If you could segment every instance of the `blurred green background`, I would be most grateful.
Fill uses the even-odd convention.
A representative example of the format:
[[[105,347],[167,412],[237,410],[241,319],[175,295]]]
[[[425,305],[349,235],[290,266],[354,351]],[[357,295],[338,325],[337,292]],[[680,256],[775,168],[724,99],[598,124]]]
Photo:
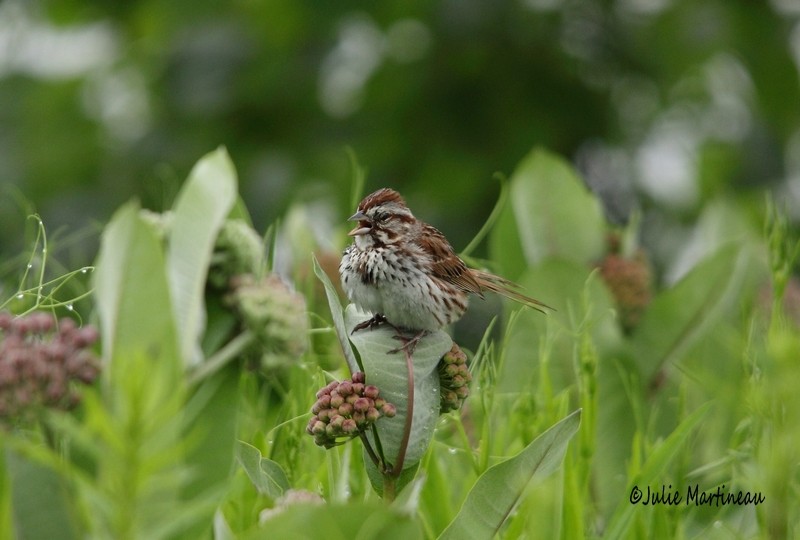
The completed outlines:
[[[5,258],[24,249],[24,232],[34,229],[26,214],[39,211],[51,235],[67,230],[74,240],[59,243],[70,266],[91,262],[96,252],[97,232],[118,205],[134,195],[156,211],[168,207],[194,161],[220,144],[227,146],[239,172],[242,193],[260,231],[281,216],[294,200],[312,204],[318,231],[330,230],[350,214],[351,171],[346,148],[350,146],[369,171],[367,190],[387,185],[403,191],[415,213],[442,229],[460,250],[484,222],[500,190],[493,173],[509,174],[532,147],[543,146],[571,159],[604,202],[609,221],[623,224],[634,209],[642,212],[643,239],[662,275],[710,201],[727,200],[759,227],[764,190],[772,191],[793,219],[800,217],[800,4],[795,0],[567,0],[320,2],[299,1],[3,0],[0,9],[0,252]]]

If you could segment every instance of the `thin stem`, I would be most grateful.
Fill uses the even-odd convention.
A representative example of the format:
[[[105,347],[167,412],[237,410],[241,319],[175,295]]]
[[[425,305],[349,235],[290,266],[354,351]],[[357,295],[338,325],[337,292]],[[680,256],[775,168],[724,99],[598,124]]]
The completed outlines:
[[[238,355],[253,342],[255,336],[251,331],[247,330],[237,336],[204,362],[192,370],[189,374],[187,380],[190,385],[196,384],[217,371]]]
[[[396,460],[390,476],[397,477],[401,474],[410,437],[414,411],[414,378],[412,357],[407,348],[403,349],[405,357],[408,374],[407,382],[408,388],[408,400],[407,411],[403,435]]]
[[[385,456],[380,439],[376,425],[373,423],[371,427],[375,443],[377,454],[379,456],[380,464],[379,468],[382,474],[386,472],[386,460]]]
[[[499,179],[501,185],[498,199],[492,211],[484,224],[469,244],[464,249],[460,255],[466,258],[480,243],[488,233],[491,228],[493,227],[505,205],[506,200],[508,196],[508,192],[507,183],[503,175],[496,173],[495,178]]]
[[[383,472],[384,466],[382,461],[375,452],[370,444],[365,432],[359,432],[359,436],[366,451],[371,460],[379,470],[379,471]]]

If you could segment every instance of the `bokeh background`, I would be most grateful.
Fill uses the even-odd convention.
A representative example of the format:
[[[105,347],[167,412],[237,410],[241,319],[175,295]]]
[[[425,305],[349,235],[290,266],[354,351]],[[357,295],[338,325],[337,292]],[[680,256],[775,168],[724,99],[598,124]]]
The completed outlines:
[[[759,228],[765,191],[771,192],[794,221],[800,218],[800,5],[796,0],[470,0],[361,2],[156,0],[3,0],[0,4],[0,253],[5,257],[22,251],[35,223],[25,217],[38,211],[51,234],[67,238],[58,244],[72,265],[90,263],[96,252],[98,230],[118,205],[134,195],[156,211],[168,207],[195,160],[219,145],[226,145],[240,174],[240,190],[261,232],[298,200],[312,206],[316,219],[336,225],[350,213],[352,172],[347,147],[369,171],[366,189],[389,185],[402,191],[417,214],[440,227],[460,250],[478,230],[500,192],[494,173],[510,174],[531,148],[542,145],[572,161],[604,203],[610,222],[623,224],[635,210],[642,214],[642,236],[661,279],[667,279],[677,248],[689,241],[705,209],[723,199]]]

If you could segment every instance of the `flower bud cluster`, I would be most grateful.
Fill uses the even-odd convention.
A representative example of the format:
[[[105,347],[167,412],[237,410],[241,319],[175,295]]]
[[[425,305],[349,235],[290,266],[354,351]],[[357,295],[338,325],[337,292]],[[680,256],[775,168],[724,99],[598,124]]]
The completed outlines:
[[[469,394],[469,383],[473,380],[466,362],[466,355],[454,342],[451,349],[443,356],[438,365],[441,391],[440,414],[460,409]]]
[[[0,330],[2,337],[0,344],[0,424],[14,424],[19,420],[31,416],[41,407],[65,410],[73,408],[80,400],[74,383],[92,384],[99,374],[99,362],[89,348],[98,340],[98,332],[92,325],[78,328],[72,319],[64,318],[57,322],[50,314],[39,312],[17,318],[4,311],[0,316]]]
[[[607,255],[599,265],[602,277],[614,297],[618,309],[620,323],[624,331],[630,332],[637,326],[652,298],[652,277],[650,267],[646,256],[643,251],[639,250],[630,258],[626,258],[619,254],[611,253]]]
[[[307,433],[313,436],[317,445],[330,448],[346,441],[364,431],[382,416],[390,417],[396,416],[396,407],[380,397],[378,388],[373,385],[366,385],[364,372],[355,372],[350,380],[333,381],[316,393],[317,400],[311,410],[313,415],[306,428]]]
[[[296,362],[306,349],[307,345],[308,323],[305,301],[303,296],[292,290],[276,274],[270,274],[259,280],[246,273],[231,280],[232,291],[225,298],[226,303],[233,308],[245,327],[256,335],[256,343],[249,352],[261,368],[267,370],[288,366]]]
[[[219,289],[224,289],[228,287],[230,279],[246,274],[256,274],[260,272],[264,257],[264,248],[262,239],[252,227],[241,219],[230,219],[225,221],[215,241],[213,256],[208,275],[208,282]]]

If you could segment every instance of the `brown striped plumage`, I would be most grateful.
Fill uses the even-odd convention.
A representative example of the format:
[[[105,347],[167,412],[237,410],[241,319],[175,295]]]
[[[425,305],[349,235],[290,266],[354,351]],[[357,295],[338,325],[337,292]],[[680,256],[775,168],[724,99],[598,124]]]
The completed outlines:
[[[490,273],[469,268],[457,254],[442,233],[432,226],[415,218],[400,195],[394,190],[383,188],[365,197],[350,220],[358,223],[349,234],[354,237],[354,243],[345,250],[339,269],[343,287],[351,301],[363,310],[373,313],[375,317],[360,328],[386,320],[396,327],[423,332],[437,330],[459,319],[467,308],[469,292],[481,296],[487,291],[494,292],[539,310],[548,306],[521,293],[517,285],[503,278]]]

